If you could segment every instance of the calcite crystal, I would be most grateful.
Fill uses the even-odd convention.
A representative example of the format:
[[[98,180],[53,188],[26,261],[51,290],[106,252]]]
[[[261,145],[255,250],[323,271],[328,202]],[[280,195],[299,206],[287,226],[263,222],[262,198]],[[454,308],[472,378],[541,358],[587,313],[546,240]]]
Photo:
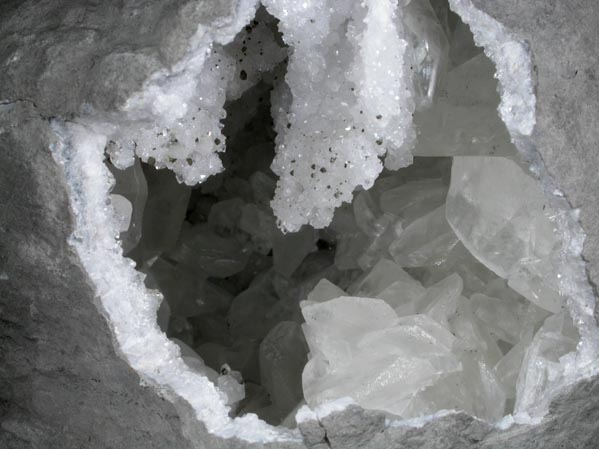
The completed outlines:
[[[510,159],[485,157],[456,157],[452,169],[452,182],[447,201],[447,216],[450,224],[466,247],[484,264],[502,278],[506,279],[511,287],[533,302],[549,311],[556,313],[564,309],[564,299],[559,293],[557,268],[554,262],[560,249],[559,241],[550,218],[552,213],[538,184]]]
[[[449,190],[442,177],[391,183],[386,177],[376,182],[366,202],[364,192],[358,194],[354,202],[354,233],[363,232],[367,221],[371,232],[382,217],[393,224],[393,234],[371,234],[370,238],[386,241],[377,254],[379,261],[345,289],[352,297],[330,283],[319,283],[302,305],[310,357],[303,376],[304,392],[308,405],[315,406],[349,395],[365,407],[382,410],[407,418],[446,409],[460,409],[492,422],[509,412],[536,415],[547,405],[545,394],[564,381],[566,360],[573,357],[578,336],[570,318],[564,311],[564,299],[557,291],[558,274],[555,263],[560,247],[551,219],[552,213],[536,181],[511,159],[500,157],[454,157]],[[429,176],[435,176],[435,165],[428,161]],[[409,340],[412,346],[402,350]],[[431,356],[431,343],[436,352]]]

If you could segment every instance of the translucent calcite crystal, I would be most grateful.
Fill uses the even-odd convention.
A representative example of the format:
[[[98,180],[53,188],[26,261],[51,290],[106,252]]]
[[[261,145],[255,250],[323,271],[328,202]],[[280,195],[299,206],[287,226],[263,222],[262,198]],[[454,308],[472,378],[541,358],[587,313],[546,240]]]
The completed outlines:
[[[391,307],[381,300],[355,297],[342,297],[320,303],[305,305],[302,309],[306,322],[303,329],[312,355],[303,373],[304,394],[308,404],[314,406],[335,398],[351,396],[366,407],[383,410],[401,415],[402,411],[396,407],[406,397],[433,383],[440,375],[459,369],[459,363],[450,351],[454,338],[450,333],[426,316],[420,315],[398,318]]]
[[[277,408],[277,414],[284,417],[295,408],[303,399],[301,376],[302,371],[307,361],[307,348],[303,333],[298,323],[289,321],[282,321],[272,328],[260,345],[260,361],[261,383],[271,396],[273,407]]]
[[[239,340],[242,337],[246,339],[258,339],[263,338],[278,321],[274,308],[279,299],[274,288],[271,275],[267,272],[260,276],[245,290],[235,297],[228,314],[228,322],[231,327],[232,338]]]
[[[453,275],[428,289],[395,289],[396,301],[404,303],[392,310],[393,299],[382,301],[373,298],[343,297],[319,302],[315,294],[330,295],[331,289],[316,288],[311,294],[312,300],[302,303],[302,311],[306,320],[304,331],[310,350],[310,358],[303,375],[304,394],[309,405],[314,406],[332,399],[350,396],[366,407],[383,410],[404,417],[408,417],[445,408],[460,408],[486,419],[498,419],[504,412],[506,394],[494,370],[502,355],[492,336],[486,332],[471,310],[470,300],[461,296],[462,282],[459,276]],[[371,276],[371,279],[381,280],[385,278]],[[391,284],[407,283],[409,279]]]
[[[415,219],[440,206],[445,202],[445,198],[447,194],[448,186],[439,178],[431,178],[433,179],[414,180],[393,188],[384,191],[380,196],[380,206],[382,211],[396,215],[401,218],[406,225]]]
[[[443,9],[443,5],[438,2],[431,2],[427,0],[407,1],[404,15],[406,25],[410,32],[410,41],[413,54],[413,64],[412,69],[415,75],[414,89],[415,87],[418,108],[430,107],[434,100],[439,86],[445,73],[448,64],[449,54],[448,31],[444,25],[448,11]]]
[[[535,335],[530,345],[526,350],[517,382],[517,390],[515,411],[527,413],[534,415],[548,406],[549,398],[548,392],[553,393],[563,384],[568,373],[566,369],[567,365],[573,366],[576,346],[580,338],[568,314],[563,311],[546,319],[543,325]]]
[[[311,292],[307,296],[306,301],[313,303],[322,302],[339,297],[343,296],[347,296],[346,292],[341,289],[337,286],[326,279],[321,279],[317,284]]]
[[[128,231],[130,227],[132,218],[132,212],[133,208],[131,202],[121,195],[117,194],[111,194],[110,198],[111,200],[111,204],[114,210],[114,217],[117,222],[118,230],[122,233]]]
[[[316,284],[300,305],[305,321],[302,327],[311,353],[303,374],[303,385],[306,402],[312,407],[348,395],[364,407],[384,410],[405,418],[430,414],[442,409],[459,409],[493,422],[507,413],[535,413],[546,406],[542,394],[563,383],[568,361],[573,356],[577,337],[561,306],[553,308],[550,296],[529,294],[543,280],[550,287],[557,277],[551,275],[553,252],[559,248],[540,188],[513,160],[499,157],[455,157],[449,190],[447,173],[441,164],[417,161],[416,167],[380,178],[369,191],[357,191],[351,208],[339,208],[328,232],[337,239],[335,263],[339,269],[358,273],[357,277],[343,287],[325,279]],[[435,350],[430,354],[428,343],[435,341]]]
[[[537,305],[551,312],[559,312],[564,306],[564,298],[559,294],[557,269],[553,261],[560,246],[543,193],[538,183],[511,159],[488,157],[455,157],[452,171],[452,179],[446,206],[447,219],[459,238],[475,257],[499,276],[508,280],[510,286]]]
[[[416,113],[414,121],[418,131],[418,142],[414,150],[414,155],[429,156],[464,156],[468,155],[479,156],[491,155],[498,156],[509,156],[517,154],[515,147],[511,142],[506,126],[497,114],[497,108],[500,100],[497,88],[497,82],[494,77],[495,69],[493,64],[482,52],[449,71],[442,90],[439,94],[434,107]]]
[[[248,255],[241,244],[234,239],[221,237],[212,229],[206,226],[187,227],[182,233],[179,244],[169,253],[169,257],[198,275],[202,275],[223,278],[231,276],[242,271],[247,263]]]
[[[112,166],[111,172],[115,179],[115,185],[111,193],[111,200],[119,223],[120,239],[124,254],[128,253],[137,245],[141,238],[144,212],[148,195],[148,186],[139,160],[136,160],[134,164],[125,170],[118,170]]]
[[[159,257],[151,266],[150,271],[154,285],[161,290],[167,299],[171,314],[182,317],[187,317],[214,312],[216,310],[225,310],[233,302],[233,295],[224,289],[207,280],[207,275],[200,276],[188,267],[183,266],[170,259]]]
[[[503,341],[515,345],[526,335],[536,330],[548,315],[546,311],[531,303],[520,298],[512,301],[506,298],[493,298],[480,293],[476,293],[470,297],[474,312],[479,319],[487,326],[487,330]]]
[[[348,288],[348,292],[355,296],[376,297],[377,294],[383,291],[394,283],[400,281],[408,282],[412,281],[411,277],[398,265],[387,259],[381,259],[375,266],[353,282]]]
[[[172,248],[178,239],[185,216],[191,193],[191,189],[177,181],[175,176],[170,170],[158,170],[152,167],[144,166],[143,171],[148,184],[148,194],[143,217],[143,237],[139,247],[136,251],[142,253],[141,258],[150,259]]]
[[[273,233],[273,260],[276,271],[288,277],[291,276],[308,254],[314,251],[316,247],[317,234],[312,227],[305,226],[297,232],[285,235],[276,228]]]
[[[176,243],[145,261],[148,286],[161,289],[166,299],[167,332],[196,353],[186,353],[184,360],[219,386],[233,413],[252,412],[274,424],[293,425],[293,412],[304,402],[312,407],[349,395],[362,406],[409,418],[448,409],[461,409],[489,422],[499,420],[505,413],[533,413],[545,406],[544,394],[561,386],[578,338],[568,317],[526,297],[527,290],[516,291],[510,272],[493,272],[486,258],[519,257],[531,262],[520,253],[495,252],[488,257],[469,242],[454,209],[468,204],[477,214],[468,223],[486,239],[494,237],[491,225],[502,224],[501,230],[516,230],[501,242],[507,248],[532,248],[528,254],[548,246],[534,239],[537,223],[550,223],[541,204],[529,199],[515,211],[502,192],[505,187],[496,176],[494,186],[485,186],[491,167],[521,186],[535,186],[513,161],[498,157],[488,158],[487,168],[474,165],[466,172],[460,164],[471,157],[455,159],[451,186],[447,159],[417,159],[413,167],[386,173],[368,190],[356,190],[353,203],[338,209],[330,227],[320,231],[306,225],[296,233],[282,233],[268,199],[274,194],[274,179],[260,162],[241,177],[236,171],[193,191]],[[467,203],[460,197],[467,194],[469,202],[484,194],[503,200],[498,207]],[[520,224],[515,228],[504,225],[514,219]],[[458,214],[460,219],[472,212],[467,209]],[[473,178],[480,182],[473,187],[468,184]],[[547,279],[542,272],[537,272],[538,279]],[[143,236],[138,246],[146,247]],[[526,228],[531,213],[534,220]]]
[[[403,267],[417,267],[429,265],[437,265],[443,262],[452,249],[458,243],[458,239],[447,222],[445,215],[445,207],[441,206],[433,211],[415,220],[405,229],[401,232],[399,236],[391,245],[389,251],[396,262]]]

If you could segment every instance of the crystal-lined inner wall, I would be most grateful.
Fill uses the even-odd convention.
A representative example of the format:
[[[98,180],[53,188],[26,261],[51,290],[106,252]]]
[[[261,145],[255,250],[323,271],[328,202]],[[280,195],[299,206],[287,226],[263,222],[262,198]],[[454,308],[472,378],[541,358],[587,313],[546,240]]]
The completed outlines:
[[[308,8],[299,3],[269,0],[229,45],[213,45],[200,66],[198,88],[177,120],[168,126],[122,128],[107,145],[108,165],[116,181],[111,197],[125,256],[134,260],[147,285],[165,296],[156,318],[162,330],[179,346],[184,363],[216,385],[232,416],[254,413],[269,423],[294,428],[296,410],[350,397],[365,408],[381,410],[401,419],[460,409],[492,423],[508,414],[543,415],[550,397],[546,394],[562,385],[580,337],[566,308],[567,299],[559,290],[559,258],[563,250],[552,209],[541,186],[523,163],[497,110],[500,103],[494,65],[475,44],[467,26],[442,2],[345,1]],[[148,104],[141,96],[130,103],[131,111]]]

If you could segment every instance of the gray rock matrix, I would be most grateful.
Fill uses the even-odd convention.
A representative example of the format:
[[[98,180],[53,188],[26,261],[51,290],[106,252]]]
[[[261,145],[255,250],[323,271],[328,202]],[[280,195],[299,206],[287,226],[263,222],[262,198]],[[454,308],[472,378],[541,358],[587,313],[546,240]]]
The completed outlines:
[[[197,24],[228,13],[231,0],[215,0],[199,3],[182,0],[34,1],[3,1],[0,8],[0,262],[0,448],[117,448],[235,448],[258,447],[236,440],[220,440],[209,435],[191,416],[185,405],[163,399],[151,388],[141,385],[138,376],[114,351],[108,326],[96,308],[92,286],[67,240],[74,224],[68,206],[66,183],[48,148],[54,140],[49,124],[52,117],[69,120],[87,104],[100,111],[114,110],[152,72],[178,59]],[[534,140],[548,170],[573,207],[581,210],[580,220],[587,234],[584,252],[592,285],[599,283],[599,153],[595,150],[599,141],[599,92],[597,50],[599,46],[599,13],[594,0],[528,0],[472,0],[475,5],[507,26],[512,33],[529,43],[533,54],[538,102]],[[301,426],[306,448],[454,448],[570,448],[599,448],[599,377],[579,383],[554,401],[550,413],[538,427],[516,426],[501,432],[464,415],[451,415],[418,428],[385,429],[383,416],[353,406],[318,422],[311,421]],[[267,447],[284,448],[284,444],[272,444]]]

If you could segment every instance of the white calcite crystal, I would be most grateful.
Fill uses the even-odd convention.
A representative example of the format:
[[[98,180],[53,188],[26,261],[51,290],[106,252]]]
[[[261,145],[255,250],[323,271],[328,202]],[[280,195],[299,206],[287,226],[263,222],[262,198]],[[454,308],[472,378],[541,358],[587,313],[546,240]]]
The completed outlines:
[[[449,225],[445,217],[445,205],[440,207],[415,220],[401,232],[399,236],[391,245],[389,251],[399,265],[406,267],[418,267],[430,265],[437,265],[443,262],[449,253],[458,243],[458,239]]]
[[[563,385],[567,371],[568,365],[572,366],[574,362],[573,358],[577,344],[580,338],[578,332],[574,326],[570,317],[564,311],[546,319],[542,327],[538,330],[531,343],[525,352],[521,370],[517,382],[517,390],[515,411],[537,415],[549,405],[548,397]]]
[[[552,213],[537,182],[510,159],[486,157],[455,157],[452,171],[452,182],[448,196],[446,210],[448,221],[464,245],[484,264],[499,276],[507,280],[511,287],[533,302],[549,311],[556,313],[564,309],[564,299],[559,293],[558,274],[555,262],[560,244],[550,217]]]
[[[226,405],[235,405],[245,398],[245,390],[240,372],[231,370],[227,364],[224,364],[220,371],[220,376],[217,378],[216,383],[220,392],[226,395]]]
[[[401,416],[406,402],[413,394],[434,383],[441,377],[458,370],[461,365],[451,350],[454,338],[451,333],[425,315],[413,315],[400,319],[383,300],[354,297],[341,297],[332,300],[303,307],[303,314],[306,319],[305,332],[312,356],[304,371],[303,380],[304,394],[309,405],[315,406],[336,398],[350,396],[368,408],[384,410]]]
[[[303,376],[304,396],[311,407],[348,396],[365,407],[382,410],[406,418],[434,413],[441,409],[461,409],[488,421],[500,420],[507,412],[523,416],[541,416],[554,394],[567,382],[580,338],[565,310],[565,300],[559,293],[556,263],[560,246],[545,197],[538,183],[510,158],[482,157],[454,157],[449,189],[432,164],[423,165],[415,172],[426,175],[419,181],[398,172],[395,181],[383,176],[370,191],[356,193],[351,216],[340,210],[339,217],[347,217],[343,224],[334,220],[331,230],[341,236],[350,235],[358,242],[382,238],[377,226],[383,216],[393,224],[393,233],[385,235],[385,245],[371,256],[376,262],[344,289],[326,280],[316,285],[301,305],[305,321],[303,328],[311,352]],[[358,260],[373,247],[368,243],[359,245],[353,256]]]
[[[567,382],[580,338],[565,310],[565,300],[559,293],[555,261],[560,247],[545,197],[538,183],[510,158],[480,157],[454,157],[449,190],[445,171],[430,161],[377,180],[371,190],[357,192],[351,210],[339,209],[329,231],[343,242],[345,237],[357,243],[350,251],[344,244],[336,248],[344,257],[334,259],[339,269],[359,268],[360,264],[347,264],[352,258],[360,262],[366,253],[372,264],[360,267],[364,272],[343,288],[327,280],[320,281],[300,304],[305,321],[303,327],[310,353],[303,375],[304,396],[310,408],[349,396],[366,408],[383,410],[406,419],[436,412],[442,409],[461,409],[487,421],[499,421],[507,412],[523,416],[541,416],[554,394]],[[552,294],[539,290],[539,285],[554,289]],[[390,223],[392,232],[386,232],[383,223]],[[383,241],[378,248],[372,241]]]

